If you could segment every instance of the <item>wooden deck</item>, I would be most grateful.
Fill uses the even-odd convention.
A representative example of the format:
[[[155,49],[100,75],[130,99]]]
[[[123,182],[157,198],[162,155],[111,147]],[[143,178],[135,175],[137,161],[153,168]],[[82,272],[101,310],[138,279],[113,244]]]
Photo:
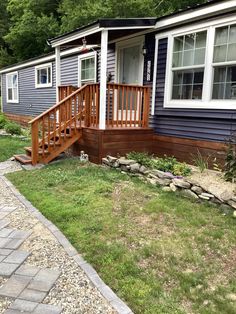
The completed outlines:
[[[142,86],[118,84],[107,84],[107,100],[106,109],[105,130],[99,128],[100,124],[99,114],[100,110],[99,96],[100,92],[99,84],[89,84],[79,88],[75,88],[71,86],[63,86],[59,88],[60,102],[37,117],[30,121],[32,140],[32,146],[26,148],[26,155],[19,155],[14,157],[23,163],[31,163],[34,165],[38,163],[47,163],[54,159],[62,152],[70,148],[75,154],[79,154],[81,150],[86,152],[92,162],[100,163],[102,158],[108,154],[114,155],[127,153],[131,151],[150,151],[152,146],[153,136],[153,130],[148,127],[150,100],[150,88],[146,86]]]

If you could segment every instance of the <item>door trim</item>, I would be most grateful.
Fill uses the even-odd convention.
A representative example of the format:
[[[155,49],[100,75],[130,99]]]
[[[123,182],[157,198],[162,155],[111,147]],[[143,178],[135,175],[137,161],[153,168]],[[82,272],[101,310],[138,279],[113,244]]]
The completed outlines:
[[[143,85],[144,67],[144,57],[142,54],[142,48],[144,44],[145,38],[145,36],[140,36],[138,37],[122,41],[116,43],[115,54],[115,83],[119,83],[120,69],[120,60],[121,62],[120,53],[121,49],[126,48],[127,48],[139,45],[140,47],[140,52],[141,56],[140,61],[141,59],[140,66],[140,70],[139,68],[140,74],[139,72],[140,78],[140,83],[138,83],[142,86]]]

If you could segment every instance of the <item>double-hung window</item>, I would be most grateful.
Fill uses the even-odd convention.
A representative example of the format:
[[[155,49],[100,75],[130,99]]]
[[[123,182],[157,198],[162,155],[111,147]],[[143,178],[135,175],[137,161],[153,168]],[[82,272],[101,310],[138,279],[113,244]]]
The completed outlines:
[[[212,99],[236,99],[236,24],[222,27],[216,28],[215,32],[214,49],[213,65],[214,73],[213,88]]]
[[[84,54],[79,56],[79,83],[78,81],[79,86],[81,86],[88,83],[92,83],[96,82],[96,66],[97,60],[95,51],[90,53]]]
[[[37,88],[52,87],[52,65],[53,64],[50,63],[41,65],[35,67],[35,87]]]
[[[188,99],[192,100],[197,99],[202,99],[203,83],[204,74],[205,66],[205,61],[206,43],[207,31],[197,32],[184,35],[180,36],[174,38],[174,43],[172,63],[172,75],[173,79],[172,94],[172,99]]]
[[[168,36],[168,49],[166,73],[165,92],[164,107],[177,108],[190,108],[195,109],[199,108],[206,109],[236,109],[236,24],[232,17],[223,21],[206,22],[201,29],[198,24],[195,31],[192,27],[187,27],[186,31],[176,32]]]
[[[13,103],[17,103],[19,102],[18,89],[18,72],[14,72],[6,75],[6,79],[7,97],[7,102]]]

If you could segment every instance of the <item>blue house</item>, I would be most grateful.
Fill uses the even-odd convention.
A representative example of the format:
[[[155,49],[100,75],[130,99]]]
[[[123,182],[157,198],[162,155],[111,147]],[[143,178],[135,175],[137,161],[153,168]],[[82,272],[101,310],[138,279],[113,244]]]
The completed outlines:
[[[70,147],[78,154],[81,149],[88,153],[90,160],[99,163],[106,154],[124,154],[130,151],[146,151],[160,155],[174,155],[181,160],[191,162],[192,156],[198,150],[203,154],[210,155],[222,161],[224,157],[225,142],[236,128],[236,2],[232,0],[214,0],[202,5],[198,5],[161,18],[101,19],[93,23],[47,41],[55,49],[54,53],[1,69],[2,85],[2,110],[11,119],[25,123],[30,120],[32,131],[32,147],[26,148],[26,155],[17,156],[18,160],[27,163],[48,162]]]

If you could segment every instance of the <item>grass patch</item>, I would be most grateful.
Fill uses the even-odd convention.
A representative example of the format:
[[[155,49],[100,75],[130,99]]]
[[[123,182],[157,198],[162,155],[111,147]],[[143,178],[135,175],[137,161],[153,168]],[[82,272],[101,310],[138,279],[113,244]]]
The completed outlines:
[[[6,136],[0,136],[0,162],[7,160],[15,154],[19,154],[24,153],[24,147],[30,145],[30,141],[28,140],[24,140],[16,137]]]
[[[112,287],[122,299],[126,301],[135,313],[140,314],[174,313],[178,314],[189,313],[211,314],[216,313],[235,313],[235,302],[227,299],[228,295],[236,294],[236,235],[235,220],[230,217],[225,217],[215,208],[207,204],[198,204],[180,197],[172,193],[166,193],[152,186],[113,170],[108,170],[101,167],[90,165],[81,165],[77,159],[60,162],[35,171],[9,174],[8,177],[16,186],[44,215],[58,226],[72,243],[96,269],[106,283]]]

